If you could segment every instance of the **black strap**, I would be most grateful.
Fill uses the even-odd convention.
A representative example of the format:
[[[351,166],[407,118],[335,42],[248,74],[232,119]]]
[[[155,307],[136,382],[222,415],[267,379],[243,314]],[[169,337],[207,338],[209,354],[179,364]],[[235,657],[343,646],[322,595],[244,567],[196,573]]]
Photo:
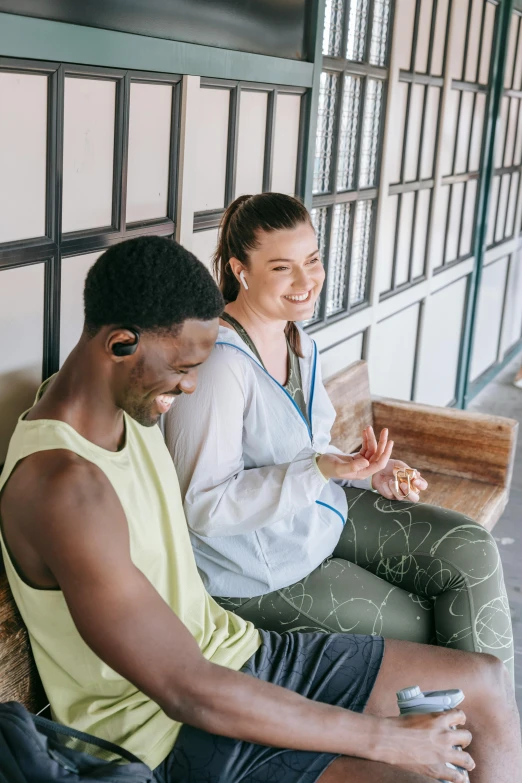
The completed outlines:
[[[85,743],[107,751],[119,756],[131,763],[136,763],[145,766],[142,761],[130,752],[119,746],[106,740],[94,736],[62,725],[48,719],[33,715],[31,716],[36,727],[42,729],[46,732],[50,731],[64,735],[81,741]]]

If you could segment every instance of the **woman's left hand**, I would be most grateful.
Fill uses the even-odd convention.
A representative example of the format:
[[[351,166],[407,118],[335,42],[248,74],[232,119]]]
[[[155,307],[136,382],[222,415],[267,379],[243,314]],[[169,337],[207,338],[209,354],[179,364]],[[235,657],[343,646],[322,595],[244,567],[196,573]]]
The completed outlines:
[[[421,477],[420,473],[417,470],[417,476],[411,483],[410,492],[406,495],[408,491],[408,487],[406,483],[401,483],[398,493],[395,486],[394,468],[398,467],[403,468],[409,468],[410,466],[400,460],[390,459],[384,469],[373,475],[372,480],[373,488],[386,498],[400,500],[415,503],[419,502],[419,491],[425,490],[428,486],[427,481]]]

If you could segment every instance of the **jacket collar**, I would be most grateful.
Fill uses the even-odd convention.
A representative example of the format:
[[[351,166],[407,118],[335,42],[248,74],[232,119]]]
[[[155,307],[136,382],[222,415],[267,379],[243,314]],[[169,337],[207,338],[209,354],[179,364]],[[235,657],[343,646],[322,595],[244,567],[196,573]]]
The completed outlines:
[[[219,328],[217,342],[221,343],[225,342],[239,348],[246,353],[258,363],[258,359],[241,337],[234,329],[220,325]],[[305,361],[309,362],[313,354],[313,341],[299,325],[298,326],[301,338],[301,344]]]

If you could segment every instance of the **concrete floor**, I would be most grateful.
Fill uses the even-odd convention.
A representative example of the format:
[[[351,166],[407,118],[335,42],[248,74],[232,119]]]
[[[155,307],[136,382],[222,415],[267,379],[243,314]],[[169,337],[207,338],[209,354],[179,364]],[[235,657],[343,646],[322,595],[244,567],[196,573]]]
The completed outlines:
[[[515,644],[515,671],[517,700],[520,713],[522,714],[522,531],[521,523],[522,511],[522,389],[514,387],[512,382],[520,366],[522,359],[520,355],[501,372],[470,404],[469,410],[507,416],[518,420],[521,426],[520,430],[509,503],[502,517],[494,528],[493,533],[497,541],[503,562],[504,572],[512,615]]]

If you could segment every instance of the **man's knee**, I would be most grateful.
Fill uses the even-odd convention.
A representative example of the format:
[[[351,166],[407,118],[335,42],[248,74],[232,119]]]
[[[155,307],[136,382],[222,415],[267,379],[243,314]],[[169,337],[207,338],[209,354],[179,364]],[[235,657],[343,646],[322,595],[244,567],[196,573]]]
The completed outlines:
[[[488,701],[490,706],[503,701],[512,701],[513,689],[510,675],[505,665],[500,659],[493,655],[484,653],[474,654],[476,671],[476,684],[478,692]]]

